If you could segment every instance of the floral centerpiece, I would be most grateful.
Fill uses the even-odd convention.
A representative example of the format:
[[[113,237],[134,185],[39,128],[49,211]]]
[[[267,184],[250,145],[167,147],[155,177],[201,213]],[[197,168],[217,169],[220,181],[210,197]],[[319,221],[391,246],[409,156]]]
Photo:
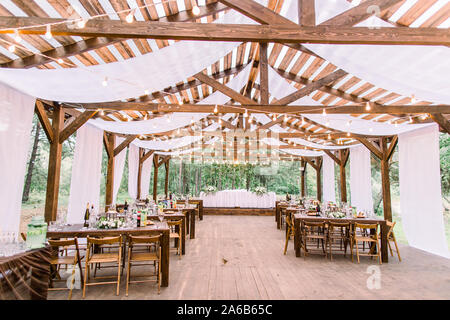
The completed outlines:
[[[256,187],[254,191],[255,194],[259,196],[261,196],[267,193],[267,189],[264,187]]]
[[[207,186],[204,191],[206,195],[207,194],[208,195],[209,194],[213,194],[217,192],[217,188],[214,186]]]
[[[338,211],[333,211],[328,213],[329,217],[334,218],[342,218],[346,217],[346,214],[344,212]]]
[[[100,229],[115,229],[123,227],[125,225],[123,221],[122,220],[117,218],[113,219],[109,219],[105,217],[101,217],[97,223],[97,228]]]

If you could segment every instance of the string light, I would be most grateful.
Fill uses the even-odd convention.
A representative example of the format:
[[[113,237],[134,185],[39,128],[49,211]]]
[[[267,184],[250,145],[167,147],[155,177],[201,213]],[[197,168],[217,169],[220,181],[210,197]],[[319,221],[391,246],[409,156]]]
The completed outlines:
[[[99,113],[102,117],[104,114],[104,110],[102,109],[100,109]]]
[[[198,15],[200,14],[200,8],[196,5],[194,5],[192,9],[192,13],[197,16]]]
[[[127,23],[132,23],[134,21],[134,17],[135,9],[133,9],[126,17],[126,19],[125,19]]]
[[[287,122],[288,118],[288,117],[285,113],[284,118],[284,122]]]
[[[108,84],[108,79],[109,78],[105,77],[102,83],[102,84],[105,88]]]
[[[414,94],[411,96],[411,103],[414,104],[418,101],[417,100]]]
[[[347,132],[347,136],[350,136],[350,132]]]
[[[8,49],[11,53],[15,52],[16,46],[13,44],[9,46]]]
[[[51,40],[53,36],[51,32],[51,25],[47,25],[46,30],[45,37],[50,40],[50,38]]]
[[[65,61],[61,58],[60,57],[57,61],[58,63],[63,64],[64,62]]]
[[[331,136],[332,135],[328,134],[328,140],[331,140]]]
[[[324,107],[322,114],[325,118],[326,114],[327,116],[326,111]]]
[[[410,115],[409,119],[409,123],[413,123],[412,117]]]
[[[428,118],[428,114],[423,114],[421,117],[422,120],[426,120]]]
[[[77,23],[78,28],[83,29],[86,25],[87,21],[86,23],[86,20],[82,19],[83,20],[79,20]]]
[[[216,104],[214,108],[214,113],[218,113],[218,107]]]
[[[247,118],[248,116],[248,112],[246,108],[245,111],[243,115],[244,118]]]
[[[346,124],[348,126],[350,126],[352,122],[350,119]]]
[[[273,116],[272,120],[275,121],[276,121],[277,117],[276,118],[276,114],[273,114]]]
[[[303,116],[302,115],[301,122],[302,120],[302,125],[306,124],[305,123],[305,120]]]
[[[14,34],[14,40],[18,43],[19,43],[23,40],[22,39],[17,29],[15,29]]]
[[[371,126],[369,129],[369,132],[372,132],[373,130],[373,128]]]
[[[144,92],[145,95],[149,95],[149,90],[146,89]]]
[[[366,105],[365,109],[366,111],[370,111],[371,110],[371,106],[369,102],[367,102]]]

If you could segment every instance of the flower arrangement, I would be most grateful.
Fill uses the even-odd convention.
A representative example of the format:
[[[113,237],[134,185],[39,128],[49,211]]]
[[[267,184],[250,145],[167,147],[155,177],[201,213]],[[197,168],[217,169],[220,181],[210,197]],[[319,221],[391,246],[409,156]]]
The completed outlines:
[[[97,228],[100,229],[115,229],[120,228],[124,226],[124,222],[120,219],[109,219],[105,217],[101,217],[97,223]]]
[[[254,193],[255,193],[259,196],[261,196],[267,193],[267,189],[264,187],[256,187],[254,191]]]
[[[217,188],[214,186],[207,186],[204,191],[206,195],[207,194],[213,194],[217,192]]]
[[[329,217],[334,218],[343,218],[347,215],[343,212],[339,211],[335,211],[333,212],[329,212]]]

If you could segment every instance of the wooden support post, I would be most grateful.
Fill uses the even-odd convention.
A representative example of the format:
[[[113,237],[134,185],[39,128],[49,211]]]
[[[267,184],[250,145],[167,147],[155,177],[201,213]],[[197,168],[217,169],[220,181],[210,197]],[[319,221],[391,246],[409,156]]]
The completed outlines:
[[[153,198],[155,202],[157,199],[157,192],[158,174],[158,162],[159,158],[157,154],[155,154],[153,159],[154,167],[154,173],[153,190]]]
[[[115,157],[114,153],[115,141],[115,134],[108,134],[105,146],[107,150],[108,157],[107,170],[106,184],[105,197],[105,211],[109,211],[107,210],[112,208],[111,207],[114,201],[113,197],[114,195],[114,173]]]
[[[340,163],[339,162],[340,170],[340,184],[341,198],[341,202],[347,202],[347,198],[346,177],[346,171],[345,167],[347,162],[348,156],[348,150],[342,149],[340,151],[339,149]]]
[[[304,197],[306,196],[306,178],[305,180],[306,174],[307,163],[306,161],[302,159],[301,162],[301,166],[303,169],[301,172],[301,196]]]
[[[390,188],[389,165],[389,159],[390,161],[389,153],[389,149],[387,143],[387,138],[383,136],[380,140],[380,144],[382,155],[380,164],[381,166],[381,181],[382,185],[383,207],[385,221],[386,220],[392,221],[391,195]]]
[[[168,187],[169,171],[169,167],[170,159],[168,159],[165,163],[165,195],[167,199],[168,197]]]
[[[62,147],[59,137],[61,131],[64,126],[64,113],[61,107],[55,105],[53,110],[52,121],[52,141],[49,141],[50,145],[48,171],[46,195],[45,212],[45,219],[47,222],[56,220],[58,204],[58,198],[60,178]]]
[[[316,173],[317,192],[317,200],[321,202],[322,200],[322,190],[321,175],[322,161],[322,157],[317,157],[316,160],[316,166],[317,164]]]
[[[144,154],[144,150],[143,148],[139,148],[139,160],[138,169],[137,188],[137,199],[140,199],[141,195],[141,186],[142,170],[143,162],[140,160],[143,158]]]
[[[266,43],[261,43],[259,44],[260,52],[260,86],[261,104],[268,104],[269,102],[269,98],[268,77],[268,61],[267,54],[268,44]]]

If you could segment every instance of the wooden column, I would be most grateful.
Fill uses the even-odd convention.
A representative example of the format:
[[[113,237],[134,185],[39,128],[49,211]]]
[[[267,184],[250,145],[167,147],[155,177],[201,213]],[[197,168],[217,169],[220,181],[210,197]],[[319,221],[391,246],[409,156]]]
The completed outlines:
[[[390,186],[389,168],[389,164],[390,156],[388,151],[387,138],[383,136],[380,140],[380,146],[382,154],[381,163],[380,162],[381,168],[381,181],[382,185],[383,207],[384,217],[386,221],[387,220],[392,221],[391,195]]]
[[[266,43],[261,43],[259,44],[260,52],[260,86],[261,104],[268,104],[269,102],[269,98],[268,77],[268,61],[267,54],[268,44]]]
[[[154,165],[154,173],[153,190],[153,198],[155,202],[157,199],[157,192],[158,174],[158,158],[159,158],[157,154],[155,154],[153,159]]]
[[[144,150],[143,148],[139,148],[139,160],[138,169],[137,188],[137,199],[140,199],[141,195],[141,187],[142,169],[143,163],[142,159],[144,155]]]
[[[106,185],[105,196],[105,209],[106,211],[110,208],[113,203],[114,183],[114,168],[115,158],[114,153],[115,139],[115,135],[110,134],[106,136],[105,147],[107,151],[108,158],[107,169]]]
[[[167,199],[168,197],[168,187],[169,171],[169,167],[170,159],[168,159],[165,163],[165,195]]]
[[[50,145],[48,171],[46,195],[45,212],[45,219],[47,222],[56,220],[58,204],[58,198],[60,179],[61,160],[62,150],[62,142],[60,142],[60,133],[64,125],[64,112],[61,107],[55,105],[53,109],[52,120],[52,135],[53,139],[49,141]]]
[[[316,160],[316,175],[317,193],[317,200],[322,201],[322,190],[321,175],[322,161],[322,157],[317,157]]]
[[[305,180],[306,173],[307,163],[306,161],[302,159],[301,162],[301,166],[303,169],[301,172],[301,196],[304,197],[306,196],[306,178]]]
[[[347,162],[348,156],[348,150],[346,151],[345,149],[341,149],[340,151],[339,149],[340,163],[339,162],[340,170],[340,186],[341,198],[341,202],[347,202],[347,198],[346,177],[346,171],[345,167]]]

